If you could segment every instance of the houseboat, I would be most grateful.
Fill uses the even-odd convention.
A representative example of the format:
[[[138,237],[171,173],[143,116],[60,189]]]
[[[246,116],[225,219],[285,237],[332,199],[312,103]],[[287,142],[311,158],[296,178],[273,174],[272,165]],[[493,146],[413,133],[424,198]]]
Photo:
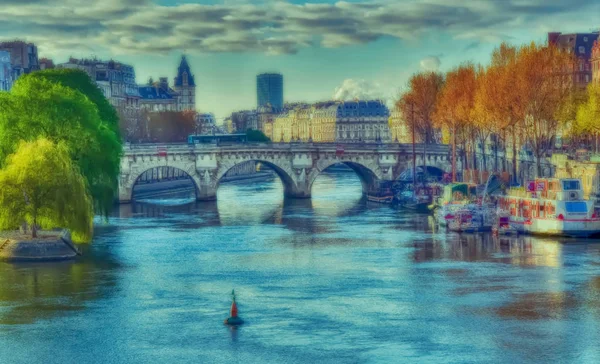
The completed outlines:
[[[436,205],[437,209],[434,216],[439,225],[443,226],[447,226],[449,222],[455,218],[455,213],[463,208],[467,205],[475,202],[477,198],[477,187],[475,184],[461,183],[452,183],[445,186],[442,194],[440,198],[438,198]]]
[[[581,181],[577,179],[553,179],[538,179],[528,183],[525,188],[515,188],[508,190],[507,195],[500,198],[499,203],[499,213],[504,214],[509,217],[509,225],[520,233],[580,237],[587,237],[600,234],[600,219],[595,212],[593,200],[584,198]]]

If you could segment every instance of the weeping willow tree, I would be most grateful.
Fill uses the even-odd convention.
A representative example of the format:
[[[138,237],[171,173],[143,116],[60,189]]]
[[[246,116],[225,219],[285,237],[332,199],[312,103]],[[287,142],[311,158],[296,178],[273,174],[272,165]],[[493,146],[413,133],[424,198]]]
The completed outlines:
[[[43,77],[45,70],[25,75],[19,78],[10,92],[0,92],[0,169],[5,165],[6,156],[15,152],[20,141],[34,141],[40,138],[45,138],[55,143],[62,142],[68,149],[71,158],[84,176],[97,213],[107,216],[112,208],[117,189],[122,146],[114,120],[107,121],[102,118],[97,105],[92,101],[95,97],[82,93],[77,89],[66,86],[67,82],[61,82]],[[70,72],[64,76],[79,76],[81,72]],[[84,74],[87,82],[93,82]]]
[[[72,237],[75,242],[87,242],[91,240],[93,225],[93,208],[92,199],[88,192],[85,179],[80,172],[78,167],[73,163],[66,145],[61,142],[57,144],[43,138],[32,142],[21,142],[14,154],[8,156],[4,167],[0,172],[0,230],[16,229],[24,223],[30,224],[33,238],[37,237],[37,231],[38,225],[44,229],[61,228],[68,228],[72,233]]]

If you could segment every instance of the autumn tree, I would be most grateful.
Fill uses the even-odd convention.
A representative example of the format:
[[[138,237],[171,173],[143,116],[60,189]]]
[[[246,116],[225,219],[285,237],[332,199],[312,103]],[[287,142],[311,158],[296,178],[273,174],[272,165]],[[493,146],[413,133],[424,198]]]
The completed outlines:
[[[190,134],[194,134],[196,130],[196,113],[192,111],[175,112],[175,111],[145,113],[143,116],[147,126],[147,139],[152,142],[166,143],[181,142],[185,142]]]
[[[567,71],[573,62],[570,54],[561,51],[553,45],[548,46],[531,43],[520,48],[517,55],[517,80],[515,92],[519,95],[520,106],[523,111],[522,127],[525,132],[527,142],[531,147],[536,160],[538,177],[542,175],[541,160],[553,146],[559,124],[565,121],[559,119],[564,115],[561,111],[564,104],[570,101],[569,96],[573,90],[570,75]]]
[[[450,71],[446,75],[445,82],[439,94],[435,111],[433,115],[434,126],[441,128],[446,128],[449,130],[452,147],[452,180],[456,181],[456,146],[458,136],[466,131],[470,131],[474,128],[473,121],[473,116],[474,100],[476,88],[476,73],[473,64],[464,64]]]
[[[433,121],[433,115],[435,111],[437,99],[442,88],[444,81],[442,74],[432,72],[426,72],[413,75],[408,82],[408,90],[402,95],[396,105],[401,111],[405,119],[410,130],[415,130],[415,136],[422,142],[427,144],[436,142],[435,137],[435,129]]]
[[[14,153],[7,158],[5,166],[0,173],[0,229],[4,230],[17,228],[25,222],[31,226],[32,238],[37,237],[37,230],[38,224],[43,228],[67,228],[71,230],[74,241],[85,242],[91,239],[93,218],[92,199],[88,192],[85,179],[80,172],[78,167],[72,162],[69,149],[64,141],[56,144],[47,139],[41,139],[31,142],[21,142]]]

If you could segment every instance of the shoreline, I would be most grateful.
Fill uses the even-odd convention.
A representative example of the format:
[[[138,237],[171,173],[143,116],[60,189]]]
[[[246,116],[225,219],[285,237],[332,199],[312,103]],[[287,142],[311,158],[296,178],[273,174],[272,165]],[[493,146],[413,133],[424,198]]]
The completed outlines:
[[[65,230],[61,231],[49,231],[39,230],[37,238],[32,238],[30,234],[23,234],[18,231],[0,231],[0,261],[13,262],[34,262],[59,261],[75,259],[80,253],[73,243],[69,232]]]

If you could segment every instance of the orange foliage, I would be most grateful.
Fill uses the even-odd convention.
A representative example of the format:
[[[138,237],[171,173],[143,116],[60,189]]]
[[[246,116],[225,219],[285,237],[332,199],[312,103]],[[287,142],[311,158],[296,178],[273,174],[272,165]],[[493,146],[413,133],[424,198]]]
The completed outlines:
[[[401,110],[410,131],[414,125],[415,136],[420,142],[435,143],[435,131],[433,123],[433,116],[436,106],[438,97],[444,82],[442,75],[434,72],[417,73],[411,77],[409,81],[409,90],[403,94],[397,104],[397,107]]]

